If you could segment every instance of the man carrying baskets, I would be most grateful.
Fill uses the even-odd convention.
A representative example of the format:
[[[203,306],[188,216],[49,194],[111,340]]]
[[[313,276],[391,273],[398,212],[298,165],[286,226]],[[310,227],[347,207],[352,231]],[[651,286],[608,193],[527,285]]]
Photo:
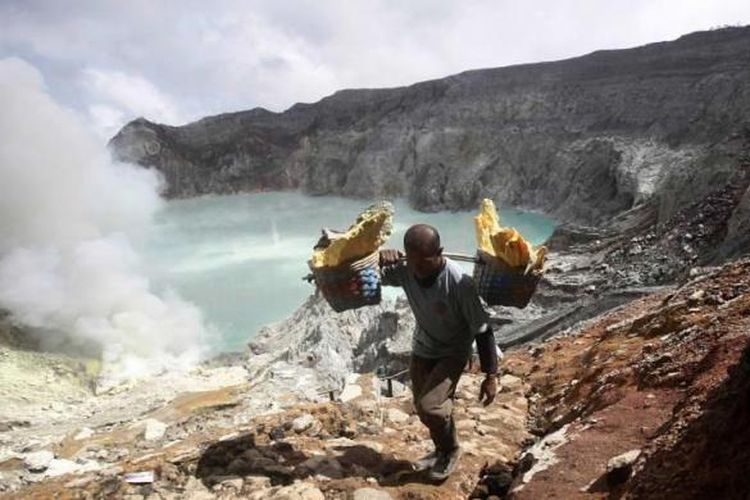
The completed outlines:
[[[416,319],[410,368],[414,405],[421,421],[428,429],[436,450],[416,463],[418,467],[424,469],[430,468],[429,478],[438,481],[447,479],[456,466],[460,453],[452,410],[456,386],[472,352],[472,344],[476,341],[482,371],[487,374],[481,385],[479,397],[487,406],[494,400],[497,390],[496,380],[498,365],[494,335],[488,323],[488,316],[479,299],[472,278],[464,273],[457,264],[444,256],[438,232],[433,226],[418,224],[409,228],[404,237],[405,255],[398,250],[388,249],[379,251],[383,286],[402,286]]]

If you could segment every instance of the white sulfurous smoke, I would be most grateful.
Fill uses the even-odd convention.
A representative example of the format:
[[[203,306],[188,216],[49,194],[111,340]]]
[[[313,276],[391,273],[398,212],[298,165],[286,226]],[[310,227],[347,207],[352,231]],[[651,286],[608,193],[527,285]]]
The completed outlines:
[[[0,309],[9,310],[14,321],[31,329],[45,348],[73,347],[102,353],[105,368],[125,378],[192,364],[200,357],[207,332],[200,311],[174,294],[154,294],[132,243],[146,236],[153,215],[161,204],[158,175],[147,169],[113,162],[106,148],[90,136],[72,111],[60,107],[47,94],[40,73],[26,62],[15,58],[0,60]]]

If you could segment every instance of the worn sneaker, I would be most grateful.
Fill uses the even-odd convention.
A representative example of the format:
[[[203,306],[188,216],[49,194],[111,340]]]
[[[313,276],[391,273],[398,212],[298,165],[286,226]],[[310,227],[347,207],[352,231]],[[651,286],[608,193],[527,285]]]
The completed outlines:
[[[433,467],[437,460],[438,454],[435,450],[427,455],[417,460],[413,465],[415,471],[421,471],[429,469]]]
[[[455,469],[461,454],[461,447],[456,447],[455,449],[449,452],[440,452],[435,463],[432,467],[429,473],[429,479],[436,481],[442,481],[448,478]]]

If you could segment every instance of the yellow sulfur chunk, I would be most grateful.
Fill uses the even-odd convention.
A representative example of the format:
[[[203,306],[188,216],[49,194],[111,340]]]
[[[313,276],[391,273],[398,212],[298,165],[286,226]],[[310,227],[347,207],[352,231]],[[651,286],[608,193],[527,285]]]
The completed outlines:
[[[477,246],[481,250],[502,260],[510,266],[516,268],[528,268],[542,270],[546,255],[546,248],[542,246],[535,250],[531,244],[527,241],[523,237],[516,229],[508,227],[501,227],[499,217],[495,206],[492,200],[485,199],[481,202],[479,214],[474,218],[475,224]]]
[[[476,231],[477,247],[486,252],[494,255],[494,246],[492,237],[500,231],[498,216],[493,202],[488,199],[484,199],[481,204],[479,215],[474,218]]]
[[[387,240],[390,236],[392,229],[393,206],[387,202],[381,202],[369,207],[359,215],[354,224],[344,233],[333,233],[324,231],[324,240],[317,245],[311,260],[311,265],[316,268],[323,267],[331,267],[362,258],[378,250]]]

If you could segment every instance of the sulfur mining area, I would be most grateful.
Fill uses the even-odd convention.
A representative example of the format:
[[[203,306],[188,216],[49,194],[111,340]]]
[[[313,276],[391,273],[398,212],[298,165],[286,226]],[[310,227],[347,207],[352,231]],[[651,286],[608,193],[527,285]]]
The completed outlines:
[[[297,105],[282,114],[256,110],[207,118],[184,127],[163,126],[140,119],[125,126],[109,144],[122,159],[164,172],[171,196],[292,188],[312,194],[339,194],[370,199],[384,194],[384,178],[380,165],[403,165],[388,189],[424,211],[470,207],[485,197],[546,213],[562,222],[548,240],[545,270],[530,304],[522,309],[490,307],[496,338],[503,353],[498,397],[489,407],[477,401],[482,376],[477,363],[470,363],[457,388],[454,415],[463,453],[455,471],[445,483],[432,484],[413,470],[412,463],[433,447],[413,408],[407,374],[415,320],[404,298],[337,314],[319,294],[311,294],[287,319],[263,327],[241,352],[219,355],[180,372],[171,370],[114,384],[94,358],[44,349],[9,312],[0,311],[0,498],[281,499],[658,498],[662,499],[745,498],[750,494],[750,117],[750,27],[694,33],[672,41],[632,49],[599,52],[566,61],[474,71],[405,88],[343,91],[312,105]],[[239,167],[229,174],[217,165],[230,155]],[[259,158],[271,158],[261,176]]]

